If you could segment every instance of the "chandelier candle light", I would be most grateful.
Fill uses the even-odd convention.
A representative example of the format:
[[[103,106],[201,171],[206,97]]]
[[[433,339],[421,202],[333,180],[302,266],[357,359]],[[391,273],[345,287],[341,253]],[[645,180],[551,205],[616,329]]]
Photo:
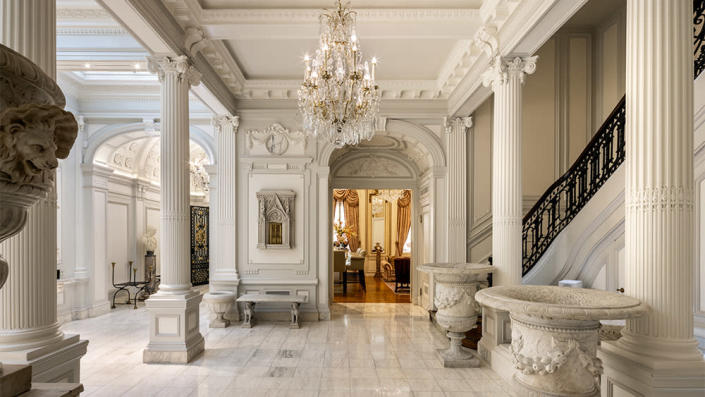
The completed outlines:
[[[307,53],[304,57],[305,71],[304,80],[298,92],[298,105],[303,117],[304,129],[313,136],[325,136],[334,146],[356,145],[364,139],[370,140],[375,134],[375,117],[379,108],[379,92],[375,80],[376,58],[362,62],[362,55],[355,30],[355,22],[356,12],[345,6],[339,0],[337,9],[324,12],[321,16],[320,46],[312,59]]]

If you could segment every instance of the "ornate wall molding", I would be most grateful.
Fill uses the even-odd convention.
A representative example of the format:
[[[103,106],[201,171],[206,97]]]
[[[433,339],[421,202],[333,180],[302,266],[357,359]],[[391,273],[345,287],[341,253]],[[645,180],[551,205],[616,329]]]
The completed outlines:
[[[264,144],[268,152],[275,155],[281,155],[286,153],[291,143],[304,143],[304,150],[308,142],[306,134],[300,130],[292,131],[280,124],[275,122],[270,125],[264,130],[248,130],[248,148],[252,150],[255,141]]]

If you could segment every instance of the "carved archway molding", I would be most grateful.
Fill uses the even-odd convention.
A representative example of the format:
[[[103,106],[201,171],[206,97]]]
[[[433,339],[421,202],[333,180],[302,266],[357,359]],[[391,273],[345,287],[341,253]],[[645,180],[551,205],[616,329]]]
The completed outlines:
[[[92,134],[87,140],[83,151],[82,162],[85,164],[92,164],[95,158],[97,151],[104,143],[113,138],[122,135],[135,132],[142,132],[145,137],[159,137],[158,127],[160,123],[140,122],[139,123],[119,124],[115,124],[103,127]],[[190,138],[204,149],[211,165],[217,163],[217,156],[216,145],[213,137],[203,130],[194,126],[189,126],[189,132]]]
[[[446,165],[446,157],[440,139],[434,132],[423,126],[410,121],[397,119],[387,119],[384,131],[377,131],[376,136],[390,136],[404,139],[405,138],[418,142],[419,146],[424,148],[430,160],[430,168],[444,168]],[[321,145],[319,152],[318,161],[319,166],[329,166],[333,154],[337,148],[328,142],[326,142]]]

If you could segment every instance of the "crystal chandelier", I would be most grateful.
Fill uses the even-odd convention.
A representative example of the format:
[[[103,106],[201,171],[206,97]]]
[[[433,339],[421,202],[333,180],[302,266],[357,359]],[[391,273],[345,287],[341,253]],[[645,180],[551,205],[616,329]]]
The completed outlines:
[[[337,10],[328,10],[321,15],[321,23],[320,46],[312,58],[308,54],[304,56],[305,70],[304,80],[298,92],[298,101],[299,109],[303,116],[304,129],[314,136],[324,136],[335,146],[355,145],[364,139],[370,140],[375,132],[375,117],[379,108],[379,92],[375,82],[376,59],[363,62],[358,40],[355,31],[355,12],[346,7],[338,0]]]

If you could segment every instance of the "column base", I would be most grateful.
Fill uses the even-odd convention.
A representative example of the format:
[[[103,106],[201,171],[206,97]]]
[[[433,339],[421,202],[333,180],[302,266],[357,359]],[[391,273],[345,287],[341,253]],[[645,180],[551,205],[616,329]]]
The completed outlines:
[[[80,359],[86,354],[88,341],[80,339],[79,335],[64,335],[61,339],[45,346],[18,351],[0,351],[0,361],[4,364],[32,365],[32,381],[52,383],[56,382],[69,383],[78,383],[80,379]]]
[[[624,348],[620,341],[611,342],[603,341],[601,347],[598,348],[598,356],[603,362],[604,372],[602,376],[601,385],[603,395],[642,396],[646,397],[657,396],[683,396],[692,397],[705,395],[705,362],[700,354],[700,360],[675,360],[661,359],[655,360],[643,354],[636,354]],[[643,349],[646,354],[651,347],[647,345]],[[658,345],[652,348],[658,349]]]
[[[167,294],[160,292],[149,297],[145,302],[146,307],[150,314],[150,342],[143,352],[143,363],[166,363],[185,364],[191,361],[204,351],[205,342],[199,328],[199,305],[203,297],[197,290],[190,290],[182,294]]]

